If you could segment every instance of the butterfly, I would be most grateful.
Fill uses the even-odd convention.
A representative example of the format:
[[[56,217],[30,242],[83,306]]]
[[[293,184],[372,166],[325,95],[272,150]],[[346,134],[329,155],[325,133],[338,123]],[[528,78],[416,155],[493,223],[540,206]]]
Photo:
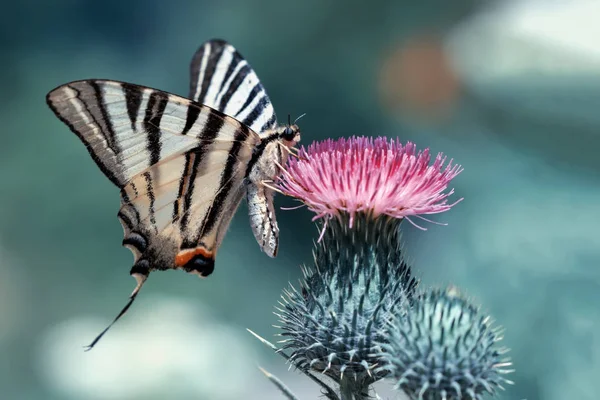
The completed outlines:
[[[253,69],[234,47],[225,41],[216,39],[205,42],[193,56],[190,69],[191,80],[189,98],[134,84],[109,80],[80,80],[61,85],[48,93],[47,103],[54,113],[79,137],[102,172],[120,189],[121,205],[118,216],[124,231],[123,245],[131,250],[134,256],[134,263],[130,271],[137,284],[126,305],[112,322],[87,348],[91,349],[132,304],[151,271],[178,269],[203,277],[210,275],[215,268],[215,257],[233,216],[243,197],[247,199],[251,228],[262,250],[271,257],[276,257],[278,246],[278,229],[273,202],[274,191],[269,184],[278,178],[288,157],[300,139],[300,131],[296,123],[279,126],[271,101]]]

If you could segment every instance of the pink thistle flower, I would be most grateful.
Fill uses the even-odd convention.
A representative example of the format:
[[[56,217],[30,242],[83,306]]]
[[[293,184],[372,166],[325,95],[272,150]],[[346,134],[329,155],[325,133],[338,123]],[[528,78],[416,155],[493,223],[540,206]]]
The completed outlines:
[[[450,181],[464,169],[459,165],[452,165],[451,159],[444,169],[446,157],[440,152],[431,166],[429,148],[416,153],[416,146],[409,141],[404,146],[397,140],[383,138],[353,137],[349,139],[327,140],[311,144],[307,149],[301,147],[298,157],[290,157],[286,170],[276,185],[282,193],[297,198],[316,214],[313,220],[321,218],[329,219],[348,214],[351,228],[356,213],[364,213],[374,218],[383,215],[400,219],[406,218],[417,227],[424,230],[408,218],[414,216],[433,223],[419,215],[440,213],[448,210],[463,198],[449,205],[448,198],[455,191],[452,189],[444,193]]]

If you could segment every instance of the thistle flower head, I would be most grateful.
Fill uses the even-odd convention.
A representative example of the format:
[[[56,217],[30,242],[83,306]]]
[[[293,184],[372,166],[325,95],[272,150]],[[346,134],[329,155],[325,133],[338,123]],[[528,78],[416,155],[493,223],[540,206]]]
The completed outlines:
[[[511,365],[508,358],[500,359],[509,349],[498,347],[497,343],[501,338],[499,328],[493,328],[488,318],[453,290],[446,291],[434,290],[414,297],[412,309],[389,325],[387,332],[387,341],[381,345],[384,350],[382,358],[386,364],[381,368],[389,371],[398,388],[403,389],[410,399],[427,400],[481,400],[485,394],[495,394],[497,388],[502,388],[502,383],[513,383],[502,376],[512,371],[504,368]]]
[[[417,292],[417,282],[402,256],[399,228],[402,219],[447,211],[456,203],[447,203],[454,190],[446,190],[450,181],[463,170],[449,161],[440,152],[430,166],[431,157],[428,150],[417,152],[413,144],[378,138],[355,137],[350,139],[328,140],[301,149],[297,158],[290,158],[285,172],[276,184],[279,190],[302,201],[325,222],[319,241],[315,245],[314,266],[304,268],[304,278],[298,291],[292,286],[284,292],[278,313],[284,352],[290,362],[310,376],[316,371],[325,374],[338,383],[343,399],[367,399],[371,384],[382,378],[390,378],[413,400],[481,400],[484,393],[493,394],[505,383],[512,383],[503,377],[511,362],[500,358],[507,350],[496,345],[501,338],[499,330],[492,327],[489,319],[454,290]]]
[[[332,218],[344,213],[348,214],[351,225],[357,213],[364,213],[374,217],[385,215],[400,219],[423,214],[434,214],[449,210],[455,203],[449,205],[447,197],[452,194],[453,190],[445,192],[450,181],[463,170],[459,165],[452,165],[452,160],[444,167],[446,159],[441,153],[436,156],[434,162],[430,165],[431,156],[428,149],[417,152],[415,145],[409,142],[403,145],[398,141],[384,138],[353,137],[349,139],[327,140],[311,144],[307,149],[301,147],[298,158],[290,157],[286,172],[276,186],[285,194],[299,199],[307,205],[309,209],[317,214],[315,218]]]

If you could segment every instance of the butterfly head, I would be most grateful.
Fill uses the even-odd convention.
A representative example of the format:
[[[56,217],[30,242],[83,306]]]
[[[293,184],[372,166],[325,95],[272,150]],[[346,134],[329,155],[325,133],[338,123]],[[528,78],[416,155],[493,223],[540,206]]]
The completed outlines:
[[[300,131],[298,126],[294,124],[295,125],[288,125],[280,127],[278,133],[279,138],[289,147],[295,146],[300,140]]]
[[[279,138],[289,147],[295,146],[300,140],[300,132],[299,128],[296,124],[297,121],[304,116],[304,114],[299,117],[291,124],[291,117],[288,113],[288,124],[279,128],[278,133]]]

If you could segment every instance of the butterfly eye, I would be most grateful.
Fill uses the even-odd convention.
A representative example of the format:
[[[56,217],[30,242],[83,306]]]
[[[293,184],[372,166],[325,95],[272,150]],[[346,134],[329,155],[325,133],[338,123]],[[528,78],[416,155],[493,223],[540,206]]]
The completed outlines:
[[[285,128],[285,129],[281,136],[286,140],[291,141],[293,140],[295,136],[295,131],[289,126]]]

